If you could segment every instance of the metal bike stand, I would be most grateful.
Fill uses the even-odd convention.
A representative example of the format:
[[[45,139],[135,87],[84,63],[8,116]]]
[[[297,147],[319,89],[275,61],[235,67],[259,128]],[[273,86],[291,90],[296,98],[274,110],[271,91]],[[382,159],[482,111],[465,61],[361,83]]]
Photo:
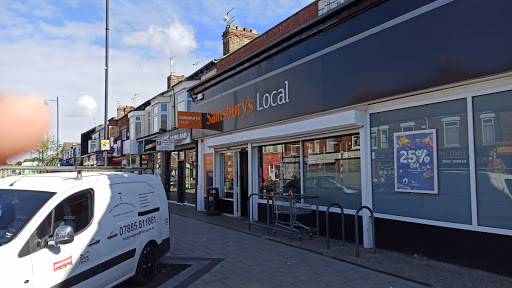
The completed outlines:
[[[344,215],[344,211],[341,205],[342,204],[336,203],[334,202],[329,205],[326,211],[326,227],[327,245],[327,249],[330,249],[330,242],[329,223],[329,211],[331,207],[336,206],[341,209],[341,217],[342,237],[342,242],[344,247],[345,245],[345,234]]]
[[[359,239],[358,220],[358,215],[361,210],[366,209],[370,212],[371,216],[372,224],[372,228],[373,248],[373,254],[376,254],[376,243],[375,234],[374,215],[372,209],[367,206],[362,206],[356,211],[355,218],[355,235],[356,253],[356,257],[359,258]]]

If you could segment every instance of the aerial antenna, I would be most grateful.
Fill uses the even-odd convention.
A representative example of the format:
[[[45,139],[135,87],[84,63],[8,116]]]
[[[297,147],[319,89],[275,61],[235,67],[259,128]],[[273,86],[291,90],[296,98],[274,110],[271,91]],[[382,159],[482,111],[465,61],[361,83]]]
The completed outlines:
[[[193,66],[197,66],[197,64],[201,62],[203,60],[199,60],[198,62],[193,63]],[[198,67],[196,67],[196,68],[197,68]]]
[[[235,8],[231,8],[231,10],[229,10],[226,14],[226,15],[223,19],[226,24],[226,26],[228,26],[235,20],[235,16],[232,16],[234,17],[230,19],[229,17],[229,13]]]
[[[170,67],[171,71],[170,71],[172,75],[174,62],[171,60],[176,56],[172,56],[171,58],[170,56]]]
[[[136,101],[137,95],[141,95],[140,94],[134,93],[134,97],[130,99],[133,101],[133,106],[136,107]]]

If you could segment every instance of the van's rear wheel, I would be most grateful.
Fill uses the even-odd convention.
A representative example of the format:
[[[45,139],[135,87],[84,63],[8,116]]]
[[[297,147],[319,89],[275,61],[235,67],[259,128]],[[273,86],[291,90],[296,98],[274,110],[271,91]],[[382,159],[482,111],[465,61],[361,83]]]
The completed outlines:
[[[137,285],[143,285],[147,284],[153,280],[156,275],[157,269],[158,253],[158,249],[156,245],[152,243],[148,243],[144,248],[141,253],[137,266],[136,273],[134,276],[134,280]]]

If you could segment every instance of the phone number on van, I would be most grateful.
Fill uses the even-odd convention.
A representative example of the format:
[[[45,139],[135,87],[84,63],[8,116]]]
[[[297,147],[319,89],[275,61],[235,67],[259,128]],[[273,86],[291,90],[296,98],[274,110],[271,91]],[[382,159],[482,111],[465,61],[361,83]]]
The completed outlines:
[[[120,227],[119,229],[119,233],[122,237],[123,234],[133,232],[138,230],[152,225],[156,223],[156,216],[150,216],[146,218],[145,219],[133,222]]]

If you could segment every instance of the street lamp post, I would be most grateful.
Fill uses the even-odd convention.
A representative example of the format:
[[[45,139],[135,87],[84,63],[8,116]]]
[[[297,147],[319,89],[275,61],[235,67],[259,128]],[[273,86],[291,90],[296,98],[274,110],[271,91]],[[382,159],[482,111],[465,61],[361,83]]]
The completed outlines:
[[[105,53],[105,104],[104,127],[104,138],[110,140],[108,136],[108,80],[108,66],[109,37],[109,0],[106,0],[106,29],[105,27],[106,32]],[[106,150],[104,153],[104,166],[108,166],[108,153]]]
[[[60,98],[56,97],[56,100],[45,100],[45,104],[48,105],[48,102],[56,102],[57,104],[57,134],[56,132],[57,136],[56,155],[58,163],[59,161],[59,99]]]

